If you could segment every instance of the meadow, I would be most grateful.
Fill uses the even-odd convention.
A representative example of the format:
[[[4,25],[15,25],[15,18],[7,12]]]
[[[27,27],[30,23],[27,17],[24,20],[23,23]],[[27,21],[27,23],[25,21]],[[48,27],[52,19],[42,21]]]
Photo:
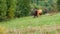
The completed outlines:
[[[36,18],[33,18],[33,16],[24,17],[13,19],[10,20],[5,22],[0,22],[0,26],[3,26],[9,29],[16,29],[14,28],[19,29],[34,27],[38,27],[37,28],[47,25],[51,26],[60,25],[60,13],[57,14],[51,15],[43,15]],[[38,34],[38,30],[37,33],[35,34]],[[29,30],[30,29],[28,29],[28,30]],[[54,32],[54,31],[53,30],[53,32]]]

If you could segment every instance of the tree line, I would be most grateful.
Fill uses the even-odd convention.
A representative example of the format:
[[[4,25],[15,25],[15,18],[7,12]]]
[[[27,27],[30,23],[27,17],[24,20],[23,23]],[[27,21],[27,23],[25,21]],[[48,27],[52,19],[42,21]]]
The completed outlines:
[[[33,5],[32,0],[0,0],[0,21],[6,20],[6,19],[12,19],[12,18],[16,18],[16,17],[19,18],[19,17],[29,16],[30,15],[30,11],[31,11],[32,6],[37,7]],[[51,0],[49,1],[50,5],[54,6],[54,7],[57,7],[58,6],[59,9],[60,9],[59,7],[60,7],[60,0],[59,0],[56,2],[57,3],[57,6],[56,6],[56,4],[53,4],[51,3],[52,1]],[[55,2],[55,0],[53,2]],[[37,0],[38,1],[38,0]],[[42,1],[42,0],[41,0]],[[47,0],[46,0],[47,1]],[[38,3],[38,2],[37,2]],[[38,8],[38,7],[37,8]]]

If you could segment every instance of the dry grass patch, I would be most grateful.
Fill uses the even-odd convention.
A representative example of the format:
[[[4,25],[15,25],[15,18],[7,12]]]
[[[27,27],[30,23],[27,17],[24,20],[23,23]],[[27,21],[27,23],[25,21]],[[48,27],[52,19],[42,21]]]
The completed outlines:
[[[41,26],[37,27],[29,27],[21,29],[8,29],[4,32],[7,34],[60,34],[60,27],[59,29],[60,26],[56,25],[57,26],[43,26],[39,27]]]

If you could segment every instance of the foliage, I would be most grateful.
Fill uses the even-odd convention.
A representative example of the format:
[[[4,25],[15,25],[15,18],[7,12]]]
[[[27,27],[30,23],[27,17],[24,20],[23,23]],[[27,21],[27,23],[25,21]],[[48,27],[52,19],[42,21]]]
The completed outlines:
[[[6,16],[7,7],[6,4],[6,0],[0,0],[0,21],[3,20],[4,20]],[[4,18],[4,19],[3,19],[3,18]]]
[[[54,10],[56,11],[58,5],[58,9],[60,9],[59,6],[60,8],[59,1],[59,0],[58,1],[56,0],[0,0],[0,21],[3,21],[4,19],[17,17],[27,16],[31,14],[30,13],[31,9],[38,8],[39,10],[39,8],[43,9],[47,8],[49,11]],[[57,1],[57,3],[55,2]]]
[[[57,3],[57,7],[60,12],[60,0],[58,0]]]
[[[25,0],[27,1],[23,0],[19,0],[21,1],[18,1],[17,6],[17,11],[21,11],[20,16],[25,16],[29,15],[30,9],[30,0]],[[19,7],[20,7],[20,8],[19,9]]]
[[[40,6],[36,8],[41,8],[44,9],[47,8],[48,10],[51,11],[51,10],[57,9],[57,6],[56,5],[57,5],[56,2],[57,2],[57,0],[38,0],[37,2],[36,0],[32,1],[32,3],[31,4],[33,5],[34,3],[37,6]],[[41,7],[40,7],[41,6]]]
[[[14,18],[15,14],[14,13],[16,10],[16,0],[9,0],[8,5],[9,3],[8,14],[9,19],[10,18]]]

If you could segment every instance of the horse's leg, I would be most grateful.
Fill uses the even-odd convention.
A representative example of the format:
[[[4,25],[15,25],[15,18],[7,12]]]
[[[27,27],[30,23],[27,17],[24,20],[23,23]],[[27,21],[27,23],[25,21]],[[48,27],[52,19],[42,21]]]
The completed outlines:
[[[34,19],[36,16],[36,14],[34,14]]]

